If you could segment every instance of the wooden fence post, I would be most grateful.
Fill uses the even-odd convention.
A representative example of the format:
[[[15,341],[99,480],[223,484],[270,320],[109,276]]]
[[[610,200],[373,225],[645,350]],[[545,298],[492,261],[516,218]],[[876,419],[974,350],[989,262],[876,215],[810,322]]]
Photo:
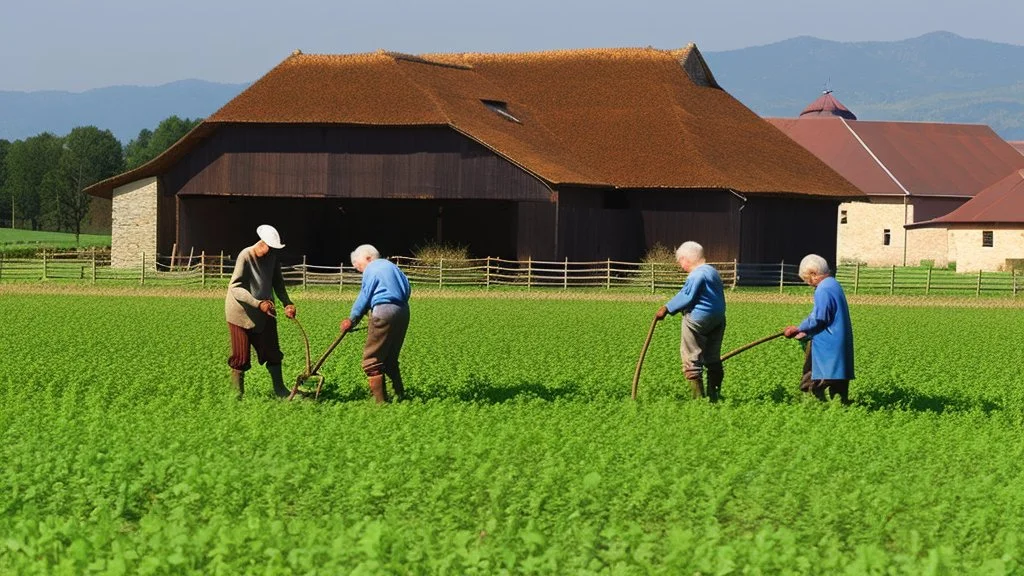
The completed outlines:
[[[890,282],[890,287],[889,294],[892,295],[894,294],[895,280],[895,271],[896,267],[894,263],[891,267]]]
[[[783,293],[784,289],[784,259],[780,263],[779,286],[779,294]]]
[[[440,258],[439,259],[439,277],[438,284],[439,288],[443,288],[443,257],[442,257]]]
[[[568,271],[568,259],[566,256],[565,261],[564,269],[563,282],[563,290],[567,289]]]
[[[0,253],[0,280],[2,280],[3,262],[4,258],[4,254],[1,250]]]
[[[981,292],[982,278],[982,271],[980,268],[979,270],[977,279],[976,296],[980,296]]]
[[[606,285],[606,289],[610,289],[611,285],[611,262],[609,257],[607,260],[607,268]]]
[[[933,266],[934,265],[930,264],[927,274],[925,292],[927,296],[930,292],[930,287],[932,276]]]
[[[859,281],[860,261],[855,263],[854,286],[854,294],[857,294],[859,289]]]
[[[1011,269],[1012,290],[1012,294],[1015,298],[1017,294],[1017,271],[1016,267]],[[2,259],[2,255],[0,255],[0,259]]]
[[[91,280],[92,284],[96,284],[96,270],[97,266],[96,249],[93,247],[91,257],[92,255],[91,262]]]
[[[301,278],[303,291],[305,291],[307,284],[307,271],[306,267],[307,261],[307,256],[303,254],[302,263],[302,274]]]
[[[222,278],[224,277],[224,254],[223,250],[220,251],[219,270],[219,277]]]
[[[531,289],[532,279],[532,256],[529,256],[527,262],[528,266],[527,267],[527,287],[529,291]]]
[[[140,285],[144,285],[145,281],[145,271],[146,263],[145,252],[141,252],[141,260],[140,281]]]
[[[738,280],[738,259],[734,258],[733,265],[733,277],[732,281],[731,290],[735,290],[737,286]]]
[[[201,284],[204,288],[206,286],[205,265],[205,250],[201,251],[200,262],[201,280]]]
[[[46,252],[47,251],[43,250],[42,255],[42,261],[43,265],[42,274],[42,280],[46,280],[47,278],[47,261]]]
[[[490,285],[490,256],[487,256],[485,262],[485,287],[489,289]]]
[[[651,266],[651,293],[654,294],[656,286],[655,267],[655,263],[652,259]]]
[[[344,281],[344,262],[341,262],[339,268],[339,292],[343,291]]]

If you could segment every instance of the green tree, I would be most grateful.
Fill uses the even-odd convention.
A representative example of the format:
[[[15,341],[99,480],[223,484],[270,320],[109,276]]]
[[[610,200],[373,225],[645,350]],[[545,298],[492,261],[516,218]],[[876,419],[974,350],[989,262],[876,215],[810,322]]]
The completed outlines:
[[[131,170],[145,163],[148,157],[148,147],[153,134],[151,130],[147,129],[142,129],[136,138],[130,141],[124,148],[124,166],[126,170]]]
[[[84,221],[89,210],[92,197],[81,191],[91,184],[110,177],[121,171],[123,167],[123,150],[120,143],[109,130],[101,130],[95,126],[75,127],[64,139],[60,160],[52,178],[44,178],[43,193],[54,199],[54,207],[59,228],[76,233],[76,244]]]
[[[37,136],[13,142],[8,149],[4,162],[6,167],[6,178],[5,187],[13,199],[13,212],[23,220],[30,221],[32,229],[39,229],[44,215],[40,187],[46,174],[57,168],[62,154],[63,139],[45,131]]]
[[[201,123],[203,119],[182,119],[176,116],[172,116],[162,120],[153,132],[143,128],[136,139],[130,141],[125,150],[125,169],[131,170],[157,157],[185,135]]]
[[[12,207],[12,197],[6,186],[6,164],[5,159],[11,144],[8,140],[0,139],[0,213],[5,215],[0,217],[0,222],[4,221],[8,216],[12,218],[11,225],[13,228],[13,217],[8,209]]]

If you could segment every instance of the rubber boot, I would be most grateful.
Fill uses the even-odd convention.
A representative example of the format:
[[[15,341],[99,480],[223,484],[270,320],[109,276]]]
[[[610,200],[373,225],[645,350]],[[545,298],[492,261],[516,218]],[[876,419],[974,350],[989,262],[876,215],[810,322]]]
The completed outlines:
[[[704,397],[704,390],[702,380],[699,376],[696,378],[686,378],[690,384],[692,392],[692,396],[695,400]]]
[[[287,398],[290,394],[290,390],[284,384],[282,373],[282,367],[280,364],[272,365],[267,363],[267,370],[271,377],[275,395],[280,398]]]
[[[400,371],[397,365],[396,366],[386,371],[386,376],[391,380],[391,384],[395,395],[395,402],[401,402],[406,399],[404,387]]]
[[[238,400],[242,399],[244,392],[244,371],[236,370],[233,369],[231,376],[231,383],[237,394]]]
[[[715,403],[719,401],[722,382],[724,378],[724,370],[720,361],[716,363],[709,363],[707,366],[707,394],[710,402]]]
[[[378,374],[380,375],[369,376],[368,379],[369,386],[371,393],[378,404],[388,403],[388,399],[384,381],[384,374]]]

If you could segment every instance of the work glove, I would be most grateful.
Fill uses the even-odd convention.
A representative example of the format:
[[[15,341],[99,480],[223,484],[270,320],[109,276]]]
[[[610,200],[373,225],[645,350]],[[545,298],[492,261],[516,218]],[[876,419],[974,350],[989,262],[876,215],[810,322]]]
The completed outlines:
[[[288,318],[293,319],[296,317],[296,307],[290,303],[289,305],[285,306],[285,314]]]
[[[346,318],[341,321],[340,326],[340,332],[343,334],[349,332],[352,328],[352,322],[350,318]]]
[[[656,312],[655,317],[657,321],[663,320],[668,314],[668,310],[666,306],[661,306]]]
[[[264,300],[260,302],[259,307],[260,311],[263,312],[272,317],[276,317],[276,312],[274,304],[271,300]]]
[[[782,334],[787,338],[792,338],[798,335],[801,331],[795,326],[786,326]]]

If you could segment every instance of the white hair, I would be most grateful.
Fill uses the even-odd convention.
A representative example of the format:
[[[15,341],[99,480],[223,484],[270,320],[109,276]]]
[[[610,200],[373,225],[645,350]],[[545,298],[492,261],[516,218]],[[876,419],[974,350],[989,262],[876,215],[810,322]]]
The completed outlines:
[[[357,258],[364,257],[369,261],[371,261],[380,258],[380,253],[373,245],[367,244],[363,244],[353,250],[350,255],[350,260],[354,263]]]
[[[703,248],[699,243],[692,241],[687,241],[683,243],[676,249],[675,254],[677,261],[685,257],[694,262],[697,262],[704,259],[704,252]]]
[[[828,276],[830,273],[830,269],[825,259],[819,255],[813,254],[809,254],[801,260],[798,273],[801,278],[806,278],[811,275],[822,276]]]

